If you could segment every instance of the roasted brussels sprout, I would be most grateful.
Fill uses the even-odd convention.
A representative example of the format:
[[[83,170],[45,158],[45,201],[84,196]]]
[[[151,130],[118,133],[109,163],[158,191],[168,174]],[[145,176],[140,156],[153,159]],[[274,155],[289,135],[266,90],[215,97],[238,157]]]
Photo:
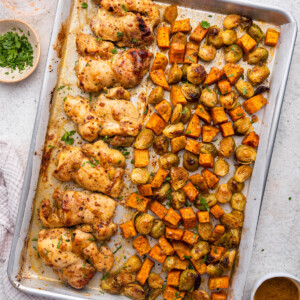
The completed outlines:
[[[152,194],[153,199],[157,200],[157,201],[161,202],[167,199],[168,193],[171,187],[169,183],[167,182],[166,182],[162,184],[160,188],[153,189],[153,196]]]
[[[147,295],[146,299],[149,300],[154,300],[159,296],[161,295],[162,291],[162,289],[149,289]]]
[[[138,300],[146,298],[145,297],[145,293],[144,288],[137,284],[130,284],[126,286],[125,286],[123,290],[124,295],[134,300]]]
[[[163,234],[164,236],[165,231],[165,227],[166,227],[163,221],[161,220],[155,219],[153,223],[153,225],[151,229],[150,236],[156,239],[159,239]]]
[[[260,86],[256,88],[254,92],[254,96],[259,95],[257,94],[261,94],[270,90],[270,88],[265,86]]]
[[[153,148],[156,154],[161,155],[162,155],[167,152],[168,152],[169,142],[169,141],[164,135],[160,135],[155,137],[153,143]]]
[[[222,237],[216,242],[217,245],[221,245],[227,248],[234,248],[238,247],[240,240],[240,229],[229,229],[227,230],[226,230]]]
[[[177,190],[179,191],[172,192],[171,195],[171,205],[173,209],[177,209],[183,208],[186,202],[186,194],[181,190]]]
[[[218,103],[218,97],[215,91],[211,89],[203,89],[203,90],[200,97],[200,102],[205,106],[209,108],[211,108],[215,107]]]
[[[235,63],[239,61],[243,56],[243,52],[241,48],[238,45],[234,44],[229,46],[228,45],[225,49],[224,47],[224,58],[227,63]]]
[[[179,284],[179,290],[183,290],[188,291],[192,290],[194,287],[195,282],[197,274],[197,273],[195,270],[191,269],[186,269],[188,270],[184,270],[180,275]]]
[[[253,23],[248,30],[249,31],[247,31],[250,36],[258,43],[265,37],[265,35],[261,29],[258,25]]]
[[[231,206],[234,210],[243,211],[244,211],[246,204],[246,197],[241,193],[235,193],[232,195],[231,202]]]
[[[239,223],[238,220],[233,214],[229,213],[225,213],[220,219],[221,224],[225,225],[227,228],[231,228],[232,229],[237,228],[239,227]]]
[[[182,115],[180,121],[184,124],[185,124],[190,120],[192,113],[190,107],[186,105],[187,106],[184,106],[182,113]]]
[[[214,158],[218,155],[218,151],[213,143],[201,143],[200,152],[200,153],[205,154],[211,154]]]
[[[216,26],[211,26],[208,31],[207,33],[206,40],[208,45],[212,45],[217,49],[221,48],[223,46],[222,31],[221,29]]]
[[[223,24],[226,29],[231,29],[236,27],[241,24],[242,19],[241,16],[234,14],[230,14],[232,15],[227,15],[224,19]]]
[[[217,200],[215,194],[200,194],[202,195],[198,195],[195,201],[195,204],[198,209],[202,210],[204,209],[205,211],[205,207],[203,206],[203,202],[205,201],[208,207],[211,207],[217,204]],[[203,199],[200,198],[205,198]]]
[[[223,177],[227,175],[229,171],[229,165],[227,161],[221,158],[216,161],[214,165],[214,173],[218,176]]]
[[[173,35],[172,36],[171,43],[175,43],[182,44],[186,45],[187,41],[187,37],[184,33],[180,32],[178,32]]]
[[[227,184],[222,184],[220,185],[219,185],[215,195],[218,202],[224,204],[224,203],[228,203],[231,199],[232,195],[232,193]]]
[[[182,69],[183,75],[182,76],[182,80],[187,80],[187,69],[189,66],[189,64],[183,64]]]
[[[182,261],[182,260],[178,259],[180,258],[176,256],[168,256],[165,261],[163,265],[164,269],[167,269],[165,270],[169,271],[177,267],[180,269],[184,269],[188,267],[189,263],[187,260]]]
[[[188,83],[184,83],[181,87],[181,90],[185,97],[188,101],[195,101],[199,99],[200,97],[201,91],[200,87],[193,84]]]
[[[252,97],[253,97],[254,93],[254,87],[248,81],[244,81],[240,79],[235,85],[236,88],[240,95],[248,99]]]
[[[220,263],[221,263],[222,266],[226,269],[231,269],[233,265],[236,253],[236,250],[232,249],[234,250],[227,250],[226,252],[221,259]]]
[[[148,283],[150,288],[157,289],[162,288],[163,284],[163,280],[160,276],[155,273],[151,272],[149,275],[148,279]]]
[[[164,92],[163,88],[159,86],[154,87],[148,97],[148,103],[153,104],[151,105],[156,105],[162,101],[163,100]]]
[[[199,103],[197,102],[199,101],[190,101],[184,106],[187,107],[191,110],[191,111],[196,109]]]
[[[177,167],[179,165],[180,161],[179,157],[176,154],[172,153],[166,153],[159,158],[158,162],[160,167],[164,169],[170,169],[172,167]]]
[[[175,21],[178,15],[178,12],[177,5],[175,4],[171,5],[170,5],[165,8],[163,16],[164,20],[170,24],[174,21]]]
[[[210,300],[210,296],[203,290],[195,290],[192,292],[193,298],[193,300]]]
[[[220,98],[220,102],[222,106],[226,109],[233,109],[237,103],[238,95],[235,91],[232,91],[225,95],[221,95]]]
[[[247,59],[248,64],[253,65],[254,65],[265,62],[267,61],[269,54],[267,50],[265,48],[261,47],[258,47],[253,50],[253,51],[248,54]]]
[[[126,269],[127,272],[135,272],[139,271],[142,265],[142,261],[141,260],[137,255],[134,255],[130,257],[124,265],[123,268]]]
[[[224,271],[224,269],[222,265],[218,264],[211,264],[207,265],[206,273],[211,277],[218,277],[222,275]]]
[[[243,226],[244,218],[244,213],[240,211],[236,210],[232,210],[231,213],[236,219],[238,222],[238,227],[242,227]]]
[[[242,191],[244,187],[244,182],[237,182],[233,177],[229,179],[227,183],[229,188],[232,192],[233,193],[238,193]]]
[[[250,68],[247,72],[247,77],[251,84],[255,86],[260,84],[266,80],[270,74],[270,71],[266,64],[262,65],[258,65],[254,66],[250,71]]]
[[[105,291],[110,293],[113,294],[117,295],[121,293],[122,288],[117,282],[112,274],[108,276],[108,277],[101,281],[101,288]]]
[[[152,228],[154,220],[154,217],[148,214],[144,213],[137,215],[134,220],[135,227],[137,231],[138,232],[143,235],[145,235],[149,234]]]
[[[227,158],[232,157],[230,156],[234,153],[235,147],[235,143],[234,139],[230,136],[231,137],[226,137],[221,140],[220,145],[220,152],[223,156]]]
[[[134,147],[138,149],[145,149],[151,146],[153,142],[154,136],[154,134],[152,130],[148,129],[142,129],[136,138],[136,140],[134,144]]]
[[[189,174],[184,168],[180,167],[172,167],[170,170],[171,184],[172,188],[176,191],[182,188],[186,183],[188,179],[189,175]]]
[[[215,58],[216,54],[216,48],[212,45],[203,45],[199,50],[199,51],[198,55],[200,59],[207,62],[211,61]]]
[[[236,149],[235,154],[235,158],[238,163],[243,164],[250,164],[255,161],[256,157],[256,150],[252,147],[245,145],[239,145]]]
[[[226,45],[230,45],[234,44],[237,40],[237,35],[236,31],[228,29],[226,30],[222,33],[223,44],[224,43]]]
[[[182,116],[182,113],[183,109],[181,104],[178,104],[174,107],[170,121],[171,124],[174,124],[179,123]]]
[[[198,231],[199,235],[203,241],[208,241],[212,234],[213,230],[213,226],[211,222],[207,222],[209,223],[199,223],[198,226]]]
[[[181,80],[183,73],[181,69],[177,64],[178,63],[174,63],[169,70],[168,75],[168,82],[169,84],[173,84],[177,83]]]
[[[233,177],[236,181],[241,183],[245,181],[250,178],[251,175],[253,171],[253,168],[251,166],[247,165],[240,165],[236,170]]]
[[[197,170],[199,166],[199,160],[198,156],[190,152],[185,152],[183,156],[183,167],[187,170],[191,172],[192,172]]]
[[[184,124],[180,122],[180,123],[175,124],[167,125],[163,131],[163,133],[167,138],[171,139],[183,135],[184,131]]]
[[[193,259],[197,260],[206,255],[210,252],[210,246],[208,242],[204,241],[198,241],[194,246],[191,251],[191,255]]]
[[[196,85],[200,85],[206,78],[207,74],[205,69],[202,65],[198,64],[192,64],[186,68],[187,74],[187,80],[191,83]]]
[[[144,184],[148,182],[150,176],[148,170],[145,168],[134,168],[131,172],[131,181],[135,184],[139,185]]]
[[[233,125],[234,130],[237,135],[247,135],[250,131],[252,127],[252,125],[250,119],[247,117],[243,117],[234,122]]]

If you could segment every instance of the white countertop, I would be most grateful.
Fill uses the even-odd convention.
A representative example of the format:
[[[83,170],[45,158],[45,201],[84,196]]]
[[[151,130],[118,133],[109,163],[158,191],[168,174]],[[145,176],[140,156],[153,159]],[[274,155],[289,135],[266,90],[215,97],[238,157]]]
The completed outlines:
[[[299,132],[300,124],[300,39],[298,35],[281,115],[266,187],[251,260],[251,266],[248,273],[244,299],[249,299],[251,289],[255,281],[264,274],[274,271],[284,271],[300,277],[300,204],[298,198],[300,194],[300,136]],[[0,139],[11,143],[16,149],[21,158],[25,169],[39,96],[41,88],[47,53],[55,11],[56,1],[41,1],[47,4],[45,9],[40,9],[37,15],[29,16],[17,14],[6,5],[9,1],[1,0],[0,5],[0,18],[22,18],[35,28],[40,39],[41,45],[41,59],[38,67],[34,74],[20,83],[8,85],[0,83]],[[300,25],[300,0],[252,0],[254,2],[280,6],[291,11]],[[2,294],[0,281],[0,299],[5,299]]]

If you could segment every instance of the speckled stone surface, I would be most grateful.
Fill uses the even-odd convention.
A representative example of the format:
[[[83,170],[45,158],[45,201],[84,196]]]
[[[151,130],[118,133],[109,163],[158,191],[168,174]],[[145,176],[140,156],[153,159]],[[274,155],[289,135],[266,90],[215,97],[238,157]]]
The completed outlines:
[[[300,67],[300,37],[298,36],[295,49],[276,139],[260,216],[256,234],[255,242],[243,300],[249,300],[251,290],[256,280],[266,273],[276,271],[284,271],[300,277],[300,201],[298,200],[300,192],[300,159],[299,155],[300,143],[300,83],[299,79]],[[34,74],[23,82],[9,85],[0,83],[0,138],[13,144],[21,158],[25,169],[33,129],[37,105],[39,98],[51,32],[55,11],[56,1],[43,1],[48,4],[34,16],[18,15],[4,4],[4,0],[0,2],[0,19],[14,17],[23,19],[33,26],[36,30],[41,42],[41,59],[38,67]],[[254,2],[280,6],[291,11],[299,24],[300,20],[300,0],[287,0],[283,1],[277,0],[252,0]],[[1,291],[1,281],[0,284],[0,299],[5,299]]]

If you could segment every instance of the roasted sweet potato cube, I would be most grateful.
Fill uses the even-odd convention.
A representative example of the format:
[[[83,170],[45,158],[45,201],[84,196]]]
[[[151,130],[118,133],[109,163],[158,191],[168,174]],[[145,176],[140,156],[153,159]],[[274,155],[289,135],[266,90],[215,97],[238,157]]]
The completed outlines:
[[[215,174],[210,171],[206,169],[203,169],[201,172],[202,175],[207,185],[211,190],[213,188],[218,185],[219,179]]]
[[[139,236],[132,242],[133,246],[137,251],[140,256],[142,256],[148,253],[151,249],[149,242],[146,236]]]
[[[150,205],[150,207],[149,207],[151,211],[155,214],[161,219],[163,219],[167,213],[168,210],[163,205],[156,201],[153,201]]]
[[[168,27],[159,27],[157,33],[157,43],[160,48],[169,48],[170,44],[170,28]]]
[[[146,281],[147,280],[151,270],[154,265],[154,262],[148,258],[147,257],[143,263],[143,264],[136,277],[136,280],[142,284],[140,285],[144,285]]]
[[[217,203],[216,205],[215,205],[210,208],[210,212],[212,213],[214,217],[218,219],[222,216],[223,216],[225,212],[224,211]]]
[[[181,90],[181,87],[177,85],[173,85],[171,86],[170,99],[171,103],[173,106],[174,108],[177,104],[181,104],[183,105],[187,104],[187,101],[183,94]]]
[[[226,300],[227,298],[227,294],[226,296],[225,292],[221,291],[222,292],[213,292],[211,295],[211,300]]]
[[[185,295],[185,292],[179,292],[179,290],[171,286],[169,286],[167,285],[163,293],[163,298],[166,300],[183,299]]]
[[[263,95],[261,94],[259,94],[247,100],[242,104],[244,108],[248,114],[253,114],[260,110],[267,102],[267,101]]]
[[[236,83],[243,74],[244,70],[243,68],[238,65],[231,63],[227,63],[223,68],[224,71],[226,76],[229,81],[231,85],[235,85]]]
[[[146,128],[151,129],[156,135],[160,135],[166,126],[167,125],[165,121],[159,117],[156,113],[153,113],[149,119],[146,125]]]
[[[192,183],[196,186],[197,186],[200,193],[208,193],[208,187],[203,177],[199,174],[195,174],[189,177],[189,178]]]
[[[208,223],[210,221],[209,216],[209,212],[207,211],[197,211],[196,215],[197,217],[197,221],[200,223]]]
[[[220,239],[222,235],[223,235],[225,231],[225,227],[222,225],[216,225],[212,234],[209,240],[210,243],[213,243]]]
[[[259,140],[259,135],[258,135],[253,131],[251,132],[246,136],[245,137],[242,142],[243,145],[247,145],[251,147],[256,148],[258,146]]]
[[[200,153],[199,158],[199,164],[204,167],[207,168],[213,168],[214,164],[214,160],[213,156],[209,153]]]
[[[205,263],[204,263],[202,258],[201,258],[197,260],[191,259],[191,261],[193,265],[197,272],[201,275],[205,273],[206,273],[206,271],[207,267]]]
[[[173,270],[168,272],[167,281],[167,285],[174,286],[179,286],[179,280],[181,272],[180,270]]]
[[[246,116],[246,114],[243,109],[242,106],[238,106],[234,108],[235,109],[230,110],[227,112],[234,123],[237,120]]]
[[[181,260],[188,259],[192,258],[191,257],[191,250],[189,246],[185,243],[181,241],[173,241],[172,244],[175,251],[178,256]]]
[[[152,188],[151,184],[145,184],[143,185],[139,185],[137,186],[139,193],[143,196],[151,196],[153,195]]]
[[[177,229],[166,227],[166,238],[176,240],[181,240],[184,232],[182,229],[178,228]]]
[[[133,237],[137,235],[137,233],[134,226],[134,222],[131,220],[128,221],[124,223],[119,225],[120,228],[124,237],[124,238],[128,239],[127,238]]]
[[[201,134],[201,126],[199,117],[195,114],[194,113],[191,119],[186,128],[185,135],[192,138],[199,138]]]
[[[225,253],[227,249],[223,247],[219,247],[212,245],[211,246],[210,256],[214,258],[213,262],[218,261],[220,260]]]
[[[186,33],[190,31],[191,30],[190,19],[182,19],[184,20],[179,20],[172,22],[171,27],[171,33],[173,34],[177,32],[182,32]]]
[[[199,154],[201,146],[201,143],[195,140],[191,139],[189,139],[186,144],[185,149],[190,152],[196,154],[196,155]]]
[[[149,256],[159,262],[163,264],[167,256],[166,255],[158,244],[155,244],[150,251]]]
[[[182,188],[182,189],[185,193],[188,199],[192,202],[194,201],[199,193],[196,187],[190,182],[189,183]]]
[[[265,45],[273,47],[276,46],[279,38],[279,32],[274,29],[268,28],[266,32]]]
[[[150,77],[154,84],[155,84],[162,87],[164,89],[170,91],[170,88],[166,78],[165,75],[164,71],[161,69],[157,69],[159,70],[154,70],[149,73]]]
[[[223,123],[219,125],[223,138],[224,137],[230,136],[235,134],[232,123],[228,121],[228,122]]]
[[[228,121],[227,117],[225,113],[225,111],[223,107],[215,107],[211,109],[211,114],[212,120],[214,125],[220,124],[225,122]]]
[[[170,24],[174,21],[176,20],[178,13],[177,5],[175,4],[168,6],[165,8],[164,14],[163,17],[164,15],[164,20]]]
[[[232,89],[229,81],[225,79],[218,82],[218,87],[222,95],[228,94],[228,93],[232,91]]]
[[[145,212],[147,209],[148,204],[150,200],[150,199],[147,198],[141,195],[135,194],[137,193],[133,193],[127,198],[126,202],[126,206],[137,209],[138,210],[142,212]]]
[[[166,255],[173,255],[175,252],[173,247],[167,240],[164,236],[161,236],[158,241],[158,243],[161,248]]]
[[[159,70],[160,69],[165,70],[166,67],[168,63],[168,59],[164,54],[160,53],[156,53],[156,54],[152,67],[151,71],[155,70]]]
[[[176,43],[172,43],[169,52],[169,61],[171,64],[176,63],[183,63],[184,59],[185,49],[186,46],[184,44]]]
[[[184,63],[190,64],[195,63],[197,63],[199,47],[199,44],[197,43],[192,42],[188,42],[186,45],[185,55],[184,59]]]
[[[210,114],[206,111],[205,107],[201,104],[199,104],[195,111],[195,115],[196,113],[202,121],[203,120],[206,123],[211,123],[211,118]]]
[[[245,33],[244,35],[239,38],[236,42],[237,45],[241,47],[244,52],[244,53],[248,54],[257,44],[256,42],[249,34]]]
[[[134,149],[134,166],[139,168],[146,167],[149,163],[149,150],[147,149]]]
[[[199,236],[199,235],[191,231],[187,230],[185,230],[183,235],[182,237],[182,241],[187,243],[191,245],[195,245],[198,240]]]
[[[220,277],[210,278],[208,284],[210,290],[221,289],[227,289],[229,286],[229,276],[222,276]]]
[[[205,80],[203,84],[203,86],[208,86],[213,84],[217,82],[222,78],[224,74],[224,70],[222,69],[218,69],[217,67],[213,66],[210,71]]]
[[[171,152],[176,153],[185,148],[185,147],[187,143],[186,137],[184,136],[178,136],[180,137],[176,137],[172,139],[171,140]]]
[[[193,30],[190,36],[190,40],[192,40],[199,43],[203,40],[206,35],[208,31],[208,28],[204,28],[200,25],[202,24],[200,22],[197,27]]]
[[[205,142],[211,142],[216,136],[219,132],[221,130],[213,126],[209,125],[203,125],[202,128],[202,141]]]
[[[156,109],[158,113],[165,122],[168,123],[171,117],[172,112],[172,108],[170,103],[166,100],[165,99],[155,106],[155,110]]]
[[[157,188],[161,187],[162,184],[166,178],[168,174],[168,171],[165,170],[161,168],[159,168],[154,177],[151,183],[152,188]]]
[[[181,215],[185,229],[191,229],[195,227],[196,227],[197,223],[196,222],[196,216],[194,212],[192,207],[189,207],[185,208],[179,209],[179,211]]]
[[[169,224],[174,227],[177,227],[180,220],[181,220],[181,216],[174,210],[175,209],[169,208],[166,215],[165,216],[163,220]]]

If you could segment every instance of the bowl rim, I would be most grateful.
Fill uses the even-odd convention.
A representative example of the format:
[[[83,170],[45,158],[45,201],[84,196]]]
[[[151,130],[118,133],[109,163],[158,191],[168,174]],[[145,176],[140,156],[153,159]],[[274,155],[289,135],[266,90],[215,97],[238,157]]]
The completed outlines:
[[[37,42],[37,49],[36,56],[36,60],[33,66],[30,68],[28,70],[23,76],[15,79],[1,79],[0,77],[0,82],[7,83],[15,83],[23,80],[30,76],[34,71],[39,63],[41,50],[40,47],[40,42],[38,37],[33,27],[26,22],[22,20],[18,19],[1,19],[0,22],[1,23],[12,21],[21,23],[28,27],[33,34]]]

